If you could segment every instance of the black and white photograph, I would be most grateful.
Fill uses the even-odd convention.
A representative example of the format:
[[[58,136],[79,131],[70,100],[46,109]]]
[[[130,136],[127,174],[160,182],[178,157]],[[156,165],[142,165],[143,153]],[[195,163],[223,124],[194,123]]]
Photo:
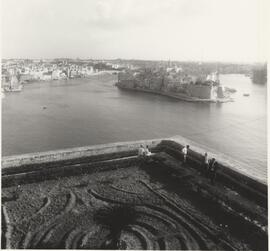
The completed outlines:
[[[267,30],[269,22],[268,0],[1,0],[1,249],[170,250],[237,250],[268,251],[268,158],[267,109],[268,98],[267,77]]]

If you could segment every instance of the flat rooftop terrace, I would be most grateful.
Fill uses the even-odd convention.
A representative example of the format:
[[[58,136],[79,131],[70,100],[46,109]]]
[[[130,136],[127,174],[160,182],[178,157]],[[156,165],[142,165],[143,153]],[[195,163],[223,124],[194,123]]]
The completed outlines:
[[[183,145],[171,140],[146,142],[155,154],[153,158],[141,159],[137,157],[137,147],[141,142],[131,145],[112,145],[108,148],[72,158],[52,158],[40,161],[40,156],[35,158],[31,156],[32,160],[25,158],[24,162],[8,161],[2,172],[2,248],[84,249],[147,249],[218,250],[267,250],[268,246],[267,186],[227,167],[220,165],[215,186],[211,184],[201,165],[201,155],[196,152],[190,152],[187,164],[182,163],[181,149]]]

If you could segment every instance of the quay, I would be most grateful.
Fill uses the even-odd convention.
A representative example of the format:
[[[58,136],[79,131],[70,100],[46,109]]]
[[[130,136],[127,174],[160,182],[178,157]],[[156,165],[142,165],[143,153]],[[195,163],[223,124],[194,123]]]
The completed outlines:
[[[119,248],[119,242],[125,249],[172,249],[197,250],[268,250],[267,181],[259,179],[247,170],[247,167],[216,152],[207,150],[180,136],[169,138],[115,143],[6,157],[2,157],[2,249],[31,248],[92,249],[107,248],[114,249]],[[215,157],[218,164],[218,172],[215,186],[211,184],[202,167],[203,157],[206,150],[210,158]],[[148,145],[156,158],[145,160],[138,157],[138,149],[141,144]],[[190,145],[187,163],[183,163],[181,150],[186,144]]]

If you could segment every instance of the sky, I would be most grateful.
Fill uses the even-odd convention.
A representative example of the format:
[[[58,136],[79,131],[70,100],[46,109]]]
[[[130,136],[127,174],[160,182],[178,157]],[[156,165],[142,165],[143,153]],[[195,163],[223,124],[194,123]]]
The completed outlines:
[[[58,57],[108,59],[120,58],[127,59],[174,60],[253,62],[266,60],[266,13],[265,9],[266,0],[1,0],[2,9],[1,22],[1,48],[2,58],[54,58]]]

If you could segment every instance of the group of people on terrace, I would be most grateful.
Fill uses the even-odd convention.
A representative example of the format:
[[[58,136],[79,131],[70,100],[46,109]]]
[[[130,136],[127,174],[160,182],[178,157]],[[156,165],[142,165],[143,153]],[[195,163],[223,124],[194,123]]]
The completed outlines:
[[[205,152],[204,157],[204,159],[202,167],[203,171],[206,175],[206,176],[210,178],[212,186],[213,184],[214,186],[216,177],[217,171],[217,166],[218,168],[217,161],[213,158],[209,159],[208,156],[207,152]],[[183,162],[186,163],[187,159],[188,152],[189,148],[189,145],[186,145],[182,150],[183,158]]]
[[[214,186],[217,173],[218,165],[217,161],[213,158],[209,159],[207,152],[205,152],[202,165],[202,170],[206,177],[210,179],[212,186],[213,184]],[[147,144],[145,147],[142,145],[141,144],[138,150],[138,156],[141,158],[147,158],[153,155],[149,149],[149,148]],[[187,161],[188,153],[189,155],[189,149],[190,147],[191,146],[187,145],[182,148],[183,161],[184,165]]]
[[[210,178],[212,186],[213,184],[214,186],[216,177],[217,170],[218,164],[217,166],[217,161],[213,158],[209,159],[208,156],[207,152],[205,152],[204,157],[203,165],[202,166],[203,171],[206,175],[206,176]],[[186,145],[182,150],[183,158],[183,162],[186,163],[187,159],[188,152],[189,148],[189,145]]]
[[[140,145],[138,152],[139,157],[148,157],[152,155],[152,154],[149,149],[148,145],[147,144],[145,148],[143,145]]]

